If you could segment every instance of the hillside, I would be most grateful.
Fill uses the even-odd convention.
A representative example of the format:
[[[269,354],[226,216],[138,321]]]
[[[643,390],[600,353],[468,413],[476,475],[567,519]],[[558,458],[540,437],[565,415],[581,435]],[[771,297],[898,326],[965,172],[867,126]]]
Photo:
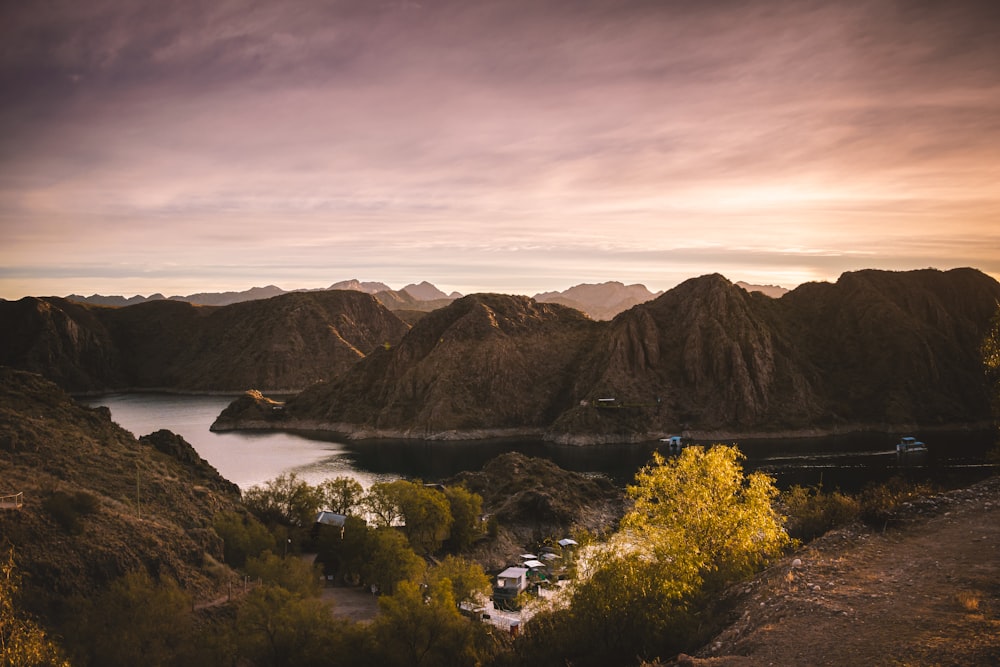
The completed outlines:
[[[885,432],[933,428],[986,426],[989,420],[988,394],[978,350],[1000,297],[1000,284],[977,270],[903,272],[867,271],[844,274],[836,284],[808,283],[778,299],[745,290],[716,275],[692,279],[649,302],[631,308],[608,323],[595,322],[570,309],[521,297],[473,294],[422,318],[398,346],[371,356],[335,381],[310,388],[287,402],[284,426],[328,429],[360,437],[464,438],[523,433],[569,443],[641,441],[683,431],[700,438],[877,430]],[[215,425],[221,430],[255,425],[231,411]]]
[[[525,297],[483,294],[463,298],[422,318],[396,347],[371,354],[362,367],[331,382],[313,386],[289,400],[284,411],[289,424],[365,430],[372,434],[430,438],[477,431],[483,435],[511,434],[544,427],[570,406],[569,384],[580,357],[594,343],[599,325],[574,310],[554,304],[539,304]],[[238,414],[229,413],[213,427],[219,429],[251,425]]]
[[[36,375],[0,367],[0,495],[22,492],[25,500],[21,510],[0,510],[0,548],[13,547],[31,606],[47,614],[73,594],[88,594],[130,570],[140,569],[174,578],[197,598],[213,597],[218,584],[206,570],[206,564],[222,558],[222,542],[210,525],[217,511],[242,511],[237,487],[221,477],[179,437],[164,431],[140,440],[111,421],[107,409],[88,409],[78,404],[54,384]]]
[[[898,528],[875,532],[857,524],[833,531],[731,591],[729,625],[693,657],[682,656],[673,664],[692,667],[747,667],[755,665],[1000,665],[1000,496],[1000,478],[994,477],[971,487],[915,501],[897,513]]]
[[[196,306],[182,301],[159,300],[121,308],[87,305],[56,298],[27,298],[14,302],[0,301],[0,364],[40,373],[71,391],[103,391],[121,389],[150,388],[183,391],[240,391],[253,387],[282,391],[297,390],[340,373],[379,346],[398,343],[409,327],[370,295],[352,291],[325,291],[287,294],[264,300],[243,302],[223,307]]]

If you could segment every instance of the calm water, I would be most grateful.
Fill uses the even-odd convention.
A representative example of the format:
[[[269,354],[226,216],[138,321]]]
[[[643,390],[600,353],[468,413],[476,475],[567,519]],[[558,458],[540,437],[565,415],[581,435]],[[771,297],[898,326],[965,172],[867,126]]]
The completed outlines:
[[[88,397],[83,403],[110,407],[113,420],[139,437],[164,427],[181,435],[226,478],[244,488],[261,483],[284,472],[294,472],[312,484],[337,475],[350,475],[367,487],[374,482],[405,477],[436,481],[466,470],[477,470],[498,454],[511,450],[548,458],[564,468],[580,472],[603,474],[622,484],[629,482],[637,469],[646,464],[660,443],[582,447],[564,446],[529,440],[454,442],[384,441],[359,443],[337,441],[321,434],[265,433],[212,433],[208,427],[232,399],[218,396],[189,396],[141,393]],[[918,481],[932,481],[949,486],[967,483],[991,474],[996,468],[985,463],[985,454],[995,441],[990,433],[962,433],[954,434],[927,434],[928,453],[900,456],[896,453],[894,436],[848,436],[795,440],[743,441],[738,444],[747,457],[745,468],[773,474],[779,486],[824,484],[824,488],[854,491],[873,481],[883,481],[897,474]]]

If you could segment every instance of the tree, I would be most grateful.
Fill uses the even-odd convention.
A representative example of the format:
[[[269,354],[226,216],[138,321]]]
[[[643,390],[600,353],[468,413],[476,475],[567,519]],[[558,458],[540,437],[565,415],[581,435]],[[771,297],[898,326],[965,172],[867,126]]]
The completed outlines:
[[[226,563],[234,567],[243,567],[248,557],[260,555],[263,551],[275,548],[274,538],[261,523],[252,517],[229,511],[218,513],[213,522],[213,526],[217,534],[222,538],[224,547],[224,559]]]
[[[417,580],[423,572],[425,565],[424,561],[415,554],[404,535],[392,528],[379,528],[370,532],[366,547],[366,558],[362,568],[362,576],[365,582],[377,586],[383,593],[392,594],[400,582],[408,580]]]
[[[451,586],[446,579],[430,585],[426,599],[419,584],[411,581],[401,582],[395,594],[379,599],[380,614],[374,622],[373,634],[387,665],[405,667],[453,666],[476,665],[478,656],[476,630],[471,621],[460,614],[451,593]]]
[[[0,667],[68,667],[69,663],[66,659],[61,648],[53,641],[37,623],[19,610],[15,602],[20,588],[20,576],[15,566],[13,548],[0,563]]]
[[[744,458],[736,447],[716,445],[706,450],[701,447],[688,447],[677,457],[666,462],[657,452],[652,463],[636,474],[636,483],[627,489],[634,502],[633,508],[622,521],[623,528],[636,534],[637,538],[653,545],[664,545],[667,541],[679,539],[693,556],[700,576],[722,583],[749,573],[782,550],[790,541],[782,526],[782,520],[771,504],[778,492],[769,476],[759,472],[744,476],[740,461]]]
[[[278,586],[303,597],[318,595],[320,586],[319,572],[312,565],[296,557],[280,557],[266,550],[260,557],[250,557],[246,563],[246,572],[253,579],[259,579],[265,583]]]
[[[399,502],[404,524],[403,529],[413,549],[419,554],[428,555],[438,550],[449,533],[453,523],[453,519],[448,500],[441,491],[416,482],[401,481],[392,483],[399,486]]]
[[[391,527],[402,520],[401,500],[399,496],[402,487],[394,482],[378,482],[371,486],[362,501],[362,506],[368,513],[376,526],[385,527]]]
[[[330,665],[330,656],[336,652],[338,626],[332,622],[329,607],[317,598],[304,598],[281,587],[266,585],[251,592],[239,607],[236,626],[240,654],[259,667]]]
[[[74,663],[107,666],[128,666],[140,664],[153,666],[184,665],[191,663],[185,651],[192,649],[191,600],[172,579],[164,578],[157,583],[144,571],[134,571],[117,580],[104,592],[90,599],[77,598],[70,604],[73,612],[67,635],[77,647]]]
[[[420,483],[403,480],[398,480],[391,482],[373,484],[364,500],[364,506],[378,526],[388,527],[403,523],[402,528],[414,550],[421,554],[429,554],[438,549],[450,530],[453,521],[448,501],[443,493]]]
[[[991,391],[991,404],[995,423],[1000,427],[1000,303],[991,321],[990,328],[981,345],[980,350],[985,370]]]
[[[457,603],[466,602],[475,602],[481,599],[486,599],[492,591],[492,584],[490,579],[479,564],[459,557],[448,555],[438,565],[428,570],[427,575],[428,584],[432,587],[442,581],[448,581],[454,598]]]
[[[363,519],[353,516],[347,516],[342,530],[326,529],[319,532],[317,561],[323,563],[325,574],[341,576],[347,582],[359,580],[368,556],[368,547],[372,531]]]
[[[364,490],[360,483],[351,477],[339,476],[333,479],[324,480],[316,488],[321,501],[321,505],[330,511],[338,514],[347,515],[355,514],[361,509],[364,496]]]
[[[640,658],[664,657],[697,643],[695,618],[703,611],[707,594],[745,575],[781,551],[789,540],[771,503],[777,493],[770,478],[760,473],[743,475],[738,449],[719,445],[708,450],[691,446],[669,462],[656,454],[651,464],[641,470],[627,492],[635,503],[622,521],[620,530],[605,544],[594,548],[580,561],[578,581],[571,591],[568,608],[542,613],[531,622],[517,651],[526,665],[558,659],[580,665],[620,664]]]
[[[482,497],[461,485],[446,487],[444,493],[449,505],[450,512],[453,520],[446,546],[456,554],[467,549],[483,534],[482,515]]]
[[[245,506],[266,524],[300,528],[312,525],[320,503],[320,497],[316,489],[304,481],[299,479],[295,473],[286,473],[266,482],[263,486],[257,485],[251,487],[243,492],[243,501]]]

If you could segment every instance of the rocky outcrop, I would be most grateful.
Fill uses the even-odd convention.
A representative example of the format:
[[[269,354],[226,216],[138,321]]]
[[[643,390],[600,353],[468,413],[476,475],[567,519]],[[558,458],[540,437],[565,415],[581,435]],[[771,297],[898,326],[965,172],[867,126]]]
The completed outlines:
[[[0,301],[0,320],[6,322],[0,330],[0,363],[44,374],[70,391],[95,391],[119,389],[150,388],[183,391],[241,391],[253,386],[275,391],[293,391],[337,375],[379,347],[398,343],[409,327],[380,304],[373,296],[353,291],[289,293],[272,299],[245,302],[223,307],[196,306],[185,302],[163,300],[122,308],[91,306],[54,298],[28,298],[15,302]]]
[[[521,297],[473,294],[426,316],[393,349],[377,351],[336,380],[314,386],[287,401],[284,427],[322,428],[360,437],[463,438],[531,434],[571,444],[648,440],[679,432],[702,438],[806,434],[986,425],[989,420],[988,392],[978,350],[1000,297],[1000,284],[977,270],[960,269],[946,272],[930,270],[899,273],[872,270],[846,274],[835,284],[806,284],[778,299],[742,289],[717,274],[689,280],[654,300],[631,308],[608,323],[594,322],[574,310]]]

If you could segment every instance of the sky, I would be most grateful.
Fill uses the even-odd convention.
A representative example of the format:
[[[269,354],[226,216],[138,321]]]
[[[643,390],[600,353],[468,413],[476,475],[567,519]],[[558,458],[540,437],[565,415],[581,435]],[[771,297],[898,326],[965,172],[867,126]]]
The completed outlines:
[[[275,284],[285,289],[317,288],[354,277],[395,287],[427,279],[444,291],[534,293],[614,280],[663,291],[693,276],[719,272],[731,280],[790,287],[864,268],[895,270],[970,266],[1000,277],[1000,2],[956,0],[601,0],[338,0],[137,2],[132,0],[0,2],[0,298],[66,294],[177,295]]]

